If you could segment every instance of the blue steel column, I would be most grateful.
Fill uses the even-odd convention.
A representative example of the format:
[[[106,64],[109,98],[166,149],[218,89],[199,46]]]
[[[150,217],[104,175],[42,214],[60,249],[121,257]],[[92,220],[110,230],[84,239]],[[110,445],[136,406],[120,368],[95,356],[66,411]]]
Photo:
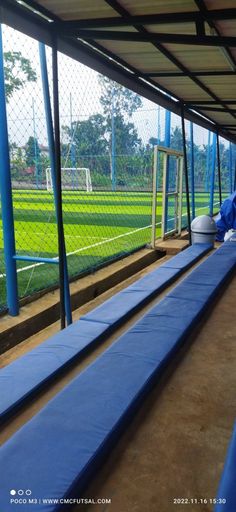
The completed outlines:
[[[233,191],[233,177],[232,160],[232,144],[230,141],[229,146],[229,189],[230,195]]]
[[[13,259],[15,254],[15,247],[14,224],[13,213],[12,192],[10,170],[10,163],[8,137],[6,105],[4,74],[4,69],[3,46],[1,24],[0,26],[0,185],[2,208],[3,237],[4,241],[4,254],[6,271],[7,304],[10,315],[15,316],[19,314],[19,307],[17,283],[16,261]]]
[[[73,112],[72,99],[72,95],[70,92],[70,130],[71,134],[70,137],[71,151],[70,149],[71,157],[71,165],[73,169],[76,167],[75,148],[74,142],[73,137],[74,139],[73,126]],[[75,174],[73,170],[72,173],[72,189],[76,188]]]
[[[221,207],[222,201],[222,191],[221,174],[221,169],[220,152],[220,148],[219,133],[217,132],[216,140],[217,142],[217,157],[218,175],[218,183],[219,201]]]
[[[116,150],[116,144],[115,129],[115,125],[114,104],[114,97],[115,91],[113,87],[112,94],[112,102],[111,123],[111,146],[112,144],[111,151],[111,171],[112,187],[112,191],[116,191],[116,154],[115,156]]]
[[[161,138],[160,122],[160,105],[158,105],[157,116],[157,143],[159,146]]]
[[[160,145],[161,136],[160,117],[160,105],[158,105],[157,116],[157,144]],[[159,189],[160,181],[160,173],[157,173],[156,186],[156,191],[160,190]]]
[[[165,112],[165,143],[164,141],[165,147],[170,147],[171,135],[171,112],[167,110]]]
[[[57,204],[56,179],[55,146],[52,115],[49,87],[46,56],[45,46],[43,43],[39,43],[39,51],[41,71],[43,92],[44,98],[44,103],[46,120],[47,130],[49,149],[49,153],[52,176],[52,180],[54,197],[55,207]],[[70,299],[70,295],[68,273],[66,257],[65,241],[64,244],[64,250],[65,254],[64,265],[64,276],[65,308],[67,320],[68,325],[72,323],[71,304]]]
[[[37,190],[39,188],[38,169],[38,160],[37,147],[36,128],[35,115],[34,98],[32,101],[33,125],[34,139],[34,156],[35,164],[36,182],[36,186]]]
[[[191,183],[191,191],[192,211],[192,219],[196,218],[195,217],[195,186],[194,167],[194,149],[193,130],[193,124],[194,123],[190,122],[190,163]]]
[[[185,106],[181,105],[181,120],[182,132],[183,146],[184,166],[185,185],[186,189],[186,196],[187,216],[188,225],[189,237],[189,241],[190,245],[192,244],[191,223],[190,201],[189,198],[189,190],[188,169],[187,148],[186,140],[185,123],[184,111],[184,107]]]
[[[205,192],[208,192],[209,190],[209,185],[210,167],[210,162],[211,144],[211,133],[209,129],[208,133],[208,137],[207,152],[206,172],[205,181]]]
[[[215,176],[215,172],[216,156],[216,152],[217,138],[216,133],[213,134],[212,151],[212,162],[211,171],[210,190],[210,215],[213,216],[214,208],[214,194]]]
[[[171,112],[167,110],[165,110],[165,131],[164,146],[166,147],[170,147],[171,139]],[[166,195],[165,216],[165,223],[164,230],[165,232],[168,226],[168,198]],[[166,189],[165,193],[168,192],[169,186],[169,158],[167,155],[167,168],[166,185]]]

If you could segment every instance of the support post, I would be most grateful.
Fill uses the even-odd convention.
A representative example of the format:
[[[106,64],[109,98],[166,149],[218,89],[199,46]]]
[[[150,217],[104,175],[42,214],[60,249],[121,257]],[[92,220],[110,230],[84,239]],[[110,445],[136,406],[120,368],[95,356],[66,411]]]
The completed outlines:
[[[114,96],[115,92],[113,87],[112,92],[112,102],[111,123],[111,171],[112,187],[112,191],[116,191],[116,144],[115,129],[115,125],[114,104]]]
[[[76,166],[75,150],[73,132],[73,110],[72,99],[72,95],[70,92],[70,125],[71,137],[70,135],[71,142],[70,140],[71,146],[70,152],[71,154],[71,167],[74,169]],[[76,188],[75,177],[75,175],[73,171],[72,178],[72,187],[73,189]]]
[[[52,66],[53,88],[53,113],[54,123],[55,153],[55,169],[56,201],[57,220],[58,238],[59,269],[60,293],[61,330],[65,327],[65,272],[64,274],[65,261],[63,216],[62,205],[61,178],[61,166],[60,143],[60,127],[59,104],[58,75],[58,63],[57,40],[56,36],[55,36],[52,47]]]
[[[216,153],[216,133],[213,134],[212,149],[212,156],[211,171],[210,190],[210,206],[209,211],[210,209],[210,215],[213,216],[214,208],[214,193],[215,177],[215,173]]]
[[[192,219],[196,218],[195,217],[195,185],[194,166],[194,145],[193,128],[193,124],[194,123],[190,122],[190,162],[191,182],[191,192],[192,212]]]
[[[0,186],[2,209],[3,237],[4,243],[4,253],[6,272],[7,304],[10,316],[17,316],[19,313],[19,307],[17,281],[16,261],[14,260],[15,250],[14,221],[13,214],[12,191],[10,169],[10,162],[8,136],[5,87],[4,76],[4,63],[3,46],[1,24],[0,27]]]
[[[58,243],[60,239],[59,255],[60,293],[62,301],[61,302],[61,329],[65,323],[65,312],[66,310],[67,323],[68,325],[72,323],[69,284],[64,235],[62,212],[61,189],[60,182],[61,170],[59,167],[59,184],[57,179],[58,163],[60,164],[60,129],[58,124],[57,129],[57,154],[56,151],[56,128],[55,131],[55,141],[54,137],[52,113],[49,89],[46,54],[45,47],[43,43],[39,43],[39,49],[40,61],[44,99],[45,112],[46,120],[49,149],[50,163],[52,175],[52,180],[58,230]],[[57,49],[54,48],[53,57],[53,78],[57,81],[54,85],[56,94],[56,98],[58,102],[58,83],[57,60]],[[54,115],[59,123],[59,110],[57,107],[55,112],[55,95],[54,98]],[[59,189],[59,202],[58,199],[58,187]],[[59,140],[58,137],[58,127],[59,129]],[[54,60],[55,56],[56,51],[56,61]],[[58,157],[58,149],[59,151],[59,160]],[[63,262],[63,272],[62,269],[62,264]],[[61,254],[63,255],[61,260]]]
[[[190,245],[192,244],[191,229],[191,216],[190,207],[189,190],[188,169],[187,155],[186,140],[185,124],[184,113],[184,107],[185,106],[181,105],[181,115],[182,133],[183,145],[184,165],[185,184],[186,194],[187,218],[189,235],[189,241]]]
[[[151,242],[151,246],[154,250],[155,249],[156,231],[156,218],[157,198],[157,170],[158,156],[158,152],[157,147],[154,147],[154,153],[153,174],[153,184],[152,205],[152,227]]]
[[[208,137],[207,152],[206,170],[205,183],[205,192],[208,192],[209,190],[209,185],[210,167],[210,163],[211,145],[211,133],[209,129],[208,133]]]
[[[157,144],[160,145],[161,134],[160,125],[160,105],[158,105],[157,114]]]
[[[171,139],[171,112],[167,110],[165,112],[165,131],[164,146],[166,147],[170,147]],[[167,230],[168,220],[168,195],[166,194],[165,214],[164,219],[164,232],[168,231]],[[169,161],[169,157],[167,154],[166,173],[165,181],[166,185],[166,192],[168,192],[169,188],[169,167],[170,163]]]
[[[222,192],[221,175],[221,170],[220,153],[220,147],[219,134],[217,131],[217,157],[218,175],[218,182],[219,194],[219,198],[220,208],[222,204]]]
[[[34,156],[35,168],[36,182],[36,186],[37,190],[39,188],[38,163],[38,151],[37,144],[36,131],[35,114],[35,110],[34,99],[32,99],[32,106],[33,120],[33,124],[34,142]]]
[[[171,112],[167,110],[165,112],[165,147],[170,147],[171,137]]]
[[[233,191],[233,176],[232,159],[232,144],[230,141],[229,146],[229,191],[231,195]]]

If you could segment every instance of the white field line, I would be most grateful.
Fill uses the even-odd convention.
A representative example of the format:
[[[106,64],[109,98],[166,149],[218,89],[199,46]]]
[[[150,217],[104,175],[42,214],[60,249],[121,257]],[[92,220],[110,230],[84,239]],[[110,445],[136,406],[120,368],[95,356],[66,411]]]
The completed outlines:
[[[109,237],[92,236],[84,235],[70,235],[64,234],[65,238],[85,238],[94,239],[105,240],[109,240]],[[57,237],[57,233],[47,233],[46,236],[48,237],[50,236]],[[42,232],[33,232],[34,235],[42,236]],[[16,229],[15,232],[16,233],[22,233],[22,232]],[[0,232],[3,231],[3,228],[0,228]]]
[[[107,237],[92,236],[80,235],[68,235],[64,234],[65,238],[84,238],[104,240],[109,240],[109,238]],[[57,237],[57,234],[51,233],[49,233],[45,235],[48,237],[49,236]],[[35,232],[32,234],[40,236],[42,235],[42,232]],[[16,231],[17,233],[17,230]]]
[[[100,246],[106,243],[108,243],[123,237],[128,236],[135,233],[149,228],[153,225],[149,225],[129,232],[124,233],[112,238],[107,238],[101,241],[96,243],[79,249],[71,252],[67,253],[67,257],[73,255],[77,254],[86,250],[89,249]],[[17,269],[17,273],[23,272],[39,266],[45,265],[45,263],[41,262],[40,262]],[[2,278],[6,277],[6,274],[2,273],[4,274],[0,274],[0,278]],[[161,225],[161,222],[157,222],[155,226]],[[198,208],[198,210],[206,208],[207,207],[200,207],[202,208]],[[53,260],[58,260],[58,257],[54,257]],[[182,217],[186,216],[186,212],[185,214],[182,214]],[[169,220],[169,221],[174,220],[174,218],[170,219]],[[218,202],[213,205],[219,204]],[[71,235],[66,235],[69,236]]]
[[[138,228],[135,230],[121,234],[115,237],[106,239],[102,241],[79,249],[71,252],[67,253],[67,257],[84,251],[104,244],[132,234],[142,230],[144,230],[149,228],[153,225],[149,225],[141,228]],[[17,273],[19,273],[46,264],[43,262],[39,262],[41,263],[36,263],[28,266],[17,269]],[[0,278],[6,277],[6,274],[0,274]],[[54,257],[53,260],[57,261],[59,257]],[[155,225],[161,225],[161,222],[160,222]]]

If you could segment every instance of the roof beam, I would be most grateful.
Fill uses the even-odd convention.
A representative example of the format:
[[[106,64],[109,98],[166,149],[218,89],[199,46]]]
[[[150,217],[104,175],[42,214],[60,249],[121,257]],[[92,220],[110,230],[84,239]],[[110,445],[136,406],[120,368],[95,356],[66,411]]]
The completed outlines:
[[[10,2],[13,6],[16,1],[18,5],[24,7],[22,8],[26,9],[34,15],[38,17],[38,16],[45,20],[56,21],[60,19],[57,17],[50,11],[43,6],[37,3],[36,1],[32,0],[15,0],[15,2]],[[4,0],[3,0],[3,4],[4,4]]]
[[[66,21],[62,21],[58,24],[60,28],[64,27],[69,29],[72,31],[84,28],[98,28],[111,27],[111,28],[123,26],[158,24],[172,24],[192,22],[194,23],[202,20],[202,14],[198,11],[183,12],[178,12],[142,15],[125,15],[121,17],[100,18],[94,19],[89,19]],[[232,8],[228,9],[224,9],[212,10],[204,16],[207,19],[224,20],[236,18],[236,8]]]
[[[235,114],[229,109],[225,103],[221,102],[218,96],[197,77],[193,77],[186,66],[177,58],[164,46],[160,43],[152,43],[159,51],[187,76],[192,79],[194,83],[195,83],[214,100],[218,102],[226,109],[228,113],[232,115],[233,118],[236,118]],[[128,11],[120,5],[117,0],[105,0],[107,4],[111,6],[119,15],[124,16],[129,15]],[[142,26],[139,27],[135,25],[134,26],[138,31],[138,32],[142,34],[148,34],[148,31]]]
[[[207,21],[209,26],[214,29],[215,33],[219,36],[221,35],[220,31],[215,24],[216,18],[214,21],[214,19],[211,15],[211,11],[208,11],[208,10],[205,4],[204,0],[195,0],[195,3],[199,10],[204,20]],[[236,61],[234,56],[229,48],[224,48],[223,52],[226,58],[232,69],[232,70],[236,71]]]
[[[211,112],[215,112],[228,113],[226,109],[225,108],[221,108],[209,106],[202,106],[202,105],[197,108],[202,111],[202,110]],[[231,113],[236,113],[236,109],[230,109]],[[194,108],[193,105],[192,108]]]
[[[205,100],[193,100],[185,101],[183,102],[187,105],[191,105],[191,107],[205,105],[220,105],[222,102],[228,105],[236,105],[236,98],[235,100],[231,100],[223,99],[225,100],[215,101],[209,100],[211,101]]]
[[[190,71],[192,76],[201,76],[205,77],[212,76],[216,77],[219,76],[236,76],[236,71],[228,70],[220,70],[218,71]],[[145,76],[154,78],[157,77],[185,77],[186,75],[182,72],[160,72],[155,72],[149,71],[151,72],[146,72],[142,74]]]
[[[117,41],[140,42],[163,43],[170,43],[187,45],[220,46],[225,47],[229,46],[236,47],[236,36],[213,36],[181,34],[159,33],[153,33],[149,32],[145,33],[140,33],[124,31],[115,31],[93,30],[84,29],[77,32],[77,37],[88,40],[104,40]],[[67,34],[62,30],[63,35],[72,35],[69,33]]]

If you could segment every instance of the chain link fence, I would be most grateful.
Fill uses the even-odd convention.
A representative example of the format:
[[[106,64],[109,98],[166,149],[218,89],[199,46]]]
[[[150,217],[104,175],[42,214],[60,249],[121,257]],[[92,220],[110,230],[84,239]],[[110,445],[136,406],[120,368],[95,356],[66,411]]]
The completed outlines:
[[[67,259],[70,279],[95,270],[107,262],[132,252],[150,242],[151,232],[153,149],[156,144],[166,145],[166,111],[162,108],[64,55],[59,54],[59,83],[63,213]],[[56,259],[58,255],[56,218],[51,173],[50,152],[38,42],[4,25],[3,31],[5,79],[7,109],[16,249],[17,254],[32,257],[47,257]],[[191,209],[196,215],[209,212],[212,169],[215,164],[214,188],[214,211],[219,210],[217,159],[214,153],[213,135],[198,126],[193,125],[193,161],[191,155],[191,143],[190,122],[185,122],[186,129],[189,181],[191,196]],[[17,261],[17,272],[20,298],[32,295],[37,292],[58,285],[58,265]],[[223,197],[232,190],[236,148],[220,138],[222,189]],[[171,114],[169,141],[170,147],[183,151],[181,120],[178,116]],[[0,310],[6,308],[5,270],[3,252],[3,233],[1,228],[0,251]],[[157,206],[157,236],[160,236],[162,208],[162,174],[160,162],[157,180],[158,187]],[[49,88],[52,103],[51,49],[46,48]],[[170,162],[168,189],[175,187],[175,164]],[[186,192],[184,187],[182,226],[187,226],[186,203]],[[175,206],[171,203],[168,207],[168,221],[171,226]]]

